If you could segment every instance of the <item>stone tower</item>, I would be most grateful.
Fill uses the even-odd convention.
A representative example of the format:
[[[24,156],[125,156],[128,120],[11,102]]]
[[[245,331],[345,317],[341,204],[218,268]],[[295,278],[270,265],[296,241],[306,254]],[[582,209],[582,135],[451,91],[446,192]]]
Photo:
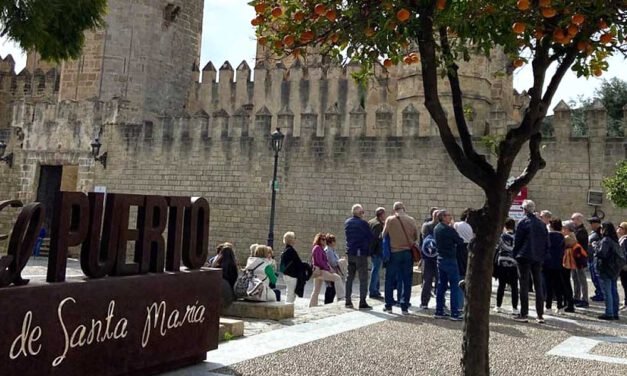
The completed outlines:
[[[148,119],[163,113],[178,113],[185,109],[193,71],[198,69],[201,38],[204,0],[109,0],[105,28],[86,34],[86,44],[82,55],[78,60],[63,63],[59,100],[82,100],[95,98],[105,102],[114,98],[126,99]]]

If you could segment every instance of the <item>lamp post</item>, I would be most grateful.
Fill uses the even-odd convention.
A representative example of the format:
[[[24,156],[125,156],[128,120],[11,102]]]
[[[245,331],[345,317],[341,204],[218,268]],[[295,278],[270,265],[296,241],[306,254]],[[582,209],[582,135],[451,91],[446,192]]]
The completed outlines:
[[[100,154],[100,150],[102,146],[101,142],[100,142],[99,138],[97,138],[92,142],[91,146],[92,150],[92,155],[94,158],[94,160],[100,162],[105,169],[106,169],[107,163],[107,159],[108,153],[106,152],[101,155]]]
[[[9,153],[8,155],[4,156],[7,146],[3,141],[0,141],[0,162],[3,162],[7,164],[9,168],[13,168],[13,153]]]
[[[274,223],[275,211],[277,180],[277,173],[279,152],[280,152],[282,148],[285,135],[280,132],[280,128],[277,128],[271,135],[272,148],[274,151],[274,165],[273,178],[271,186],[272,191],[271,206],[270,218],[269,227],[269,231],[267,243],[268,246],[273,247],[274,239]]]

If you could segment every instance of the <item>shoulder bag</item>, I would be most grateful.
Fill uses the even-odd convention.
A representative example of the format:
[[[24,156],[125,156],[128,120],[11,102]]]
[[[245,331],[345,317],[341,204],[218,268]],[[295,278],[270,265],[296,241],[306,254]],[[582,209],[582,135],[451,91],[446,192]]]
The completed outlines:
[[[396,218],[398,219],[409,246],[410,246],[411,251],[412,255],[412,259],[414,263],[420,262],[421,258],[419,247],[417,246],[415,242],[411,241],[407,233],[400,217],[397,214]]]

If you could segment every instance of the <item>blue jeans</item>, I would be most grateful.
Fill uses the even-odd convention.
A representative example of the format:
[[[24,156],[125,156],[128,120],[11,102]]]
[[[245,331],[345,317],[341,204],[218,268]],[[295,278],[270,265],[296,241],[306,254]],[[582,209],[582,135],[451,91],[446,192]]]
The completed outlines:
[[[408,308],[411,295],[413,264],[411,252],[409,249],[397,252],[393,252],[389,261],[385,278],[385,304],[386,308],[390,308],[394,305],[393,290],[395,285],[395,281],[397,281],[397,288],[401,293],[401,309],[405,312]]]
[[[459,317],[459,300],[461,293],[459,286],[458,286],[460,278],[457,260],[453,259],[442,259],[438,261],[438,270],[439,276],[436,291],[436,314],[440,315],[444,313],[445,297],[446,290],[450,285],[451,313],[451,317]]]
[[[380,289],[380,273],[382,262],[381,256],[372,255],[371,259],[372,263],[372,268],[371,272],[370,279],[369,293],[370,297],[377,297],[381,296]]]
[[[618,310],[619,300],[617,288],[617,279],[608,279],[601,277],[600,279],[600,283],[603,289],[604,294],[605,298],[605,316],[616,317],[618,316]]]
[[[596,267],[595,262],[592,260],[588,262],[589,270],[593,284],[595,288],[595,296],[603,298],[604,296],[603,288],[601,286],[600,281],[600,277],[596,269]]]

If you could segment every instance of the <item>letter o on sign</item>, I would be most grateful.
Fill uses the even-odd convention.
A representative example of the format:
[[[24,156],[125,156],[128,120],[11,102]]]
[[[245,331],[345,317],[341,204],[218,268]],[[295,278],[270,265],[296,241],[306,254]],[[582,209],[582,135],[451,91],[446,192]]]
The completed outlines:
[[[184,228],[183,251],[182,259],[185,266],[192,270],[201,268],[206,262],[208,255],[209,219],[210,211],[209,204],[207,200],[203,198],[197,198],[192,200],[192,206],[185,211]]]

